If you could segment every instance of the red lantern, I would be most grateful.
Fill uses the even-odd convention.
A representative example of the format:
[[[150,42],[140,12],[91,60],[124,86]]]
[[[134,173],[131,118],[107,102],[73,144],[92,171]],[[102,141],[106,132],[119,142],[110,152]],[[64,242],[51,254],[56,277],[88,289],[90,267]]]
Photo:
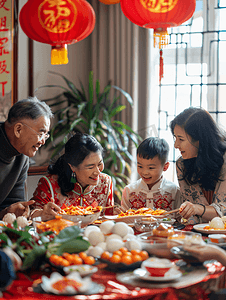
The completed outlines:
[[[132,22],[139,26],[146,28],[154,28],[154,46],[158,46],[160,50],[160,81],[163,74],[163,70],[161,66],[163,67],[162,48],[168,44],[168,35],[167,28],[181,25],[183,23],[192,17],[195,10],[196,0],[120,0],[122,10],[125,16]]]
[[[98,0],[101,2],[107,5],[116,4],[120,2],[120,0]]]
[[[51,58],[51,64],[64,64],[68,63],[67,50],[67,44],[73,44],[85,38],[93,31],[95,24],[95,13],[91,5],[86,0],[29,0],[22,8],[19,16],[21,28],[29,38],[42,43],[46,43],[52,45]]]

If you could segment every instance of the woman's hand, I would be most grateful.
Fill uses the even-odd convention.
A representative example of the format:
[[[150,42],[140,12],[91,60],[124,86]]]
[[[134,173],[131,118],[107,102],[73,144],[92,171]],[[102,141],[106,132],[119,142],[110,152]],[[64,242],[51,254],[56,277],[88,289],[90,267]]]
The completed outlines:
[[[203,211],[203,206],[196,204],[194,204],[188,201],[185,201],[180,207],[179,212],[181,216],[185,219],[189,219],[191,216],[196,215],[202,215]]]
[[[54,203],[50,202],[48,204],[44,205],[43,209],[41,213],[42,222],[43,221],[47,221],[55,218],[55,217],[61,209],[61,208]]]
[[[207,260],[211,260],[213,259],[217,260],[223,264],[224,266],[226,262],[226,253],[224,250],[217,246],[213,245],[194,245],[194,244],[190,246],[184,245],[183,248],[187,251],[196,257],[199,261],[203,262]]]

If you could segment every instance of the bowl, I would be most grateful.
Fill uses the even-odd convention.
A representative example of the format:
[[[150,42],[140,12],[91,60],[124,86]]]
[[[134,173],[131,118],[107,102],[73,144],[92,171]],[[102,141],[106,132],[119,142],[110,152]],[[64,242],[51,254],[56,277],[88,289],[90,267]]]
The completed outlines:
[[[151,232],[153,228],[153,226],[157,223],[157,219],[153,218],[152,220],[148,220],[148,218],[139,218],[134,220],[134,228],[139,232]]]
[[[101,211],[98,211],[91,214],[83,215],[74,215],[62,214],[58,214],[63,217],[62,218],[75,222],[81,221],[81,227],[84,227],[88,225],[93,223],[94,221],[98,219],[101,213]]]
[[[143,262],[141,266],[141,268],[145,269],[149,272],[150,276],[159,277],[163,277],[167,271],[168,272],[174,265],[170,260],[164,258],[160,259],[162,258],[151,257]]]
[[[154,255],[158,257],[169,258],[173,258],[173,255],[167,247],[167,238],[162,238],[154,236],[153,236],[152,232],[148,232],[137,235],[137,238],[140,243],[141,243],[142,249],[147,251],[149,254]]]
[[[159,221],[159,222],[172,225],[176,222],[176,219],[172,218],[168,218],[166,217],[160,220]]]
[[[208,237],[212,243],[225,243],[226,241],[226,235],[222,234],[212,234],[208,235]]]
[[[191,232],[185,231],[175,231],[175,233],[171,236],[168,237],[167,242],[167,247],[170,248],[177,246],[183,245],[185,244],[189,246],[194,244],[195,245],[204,245],[205,243],[202,238],[202,234],[200,233]]]

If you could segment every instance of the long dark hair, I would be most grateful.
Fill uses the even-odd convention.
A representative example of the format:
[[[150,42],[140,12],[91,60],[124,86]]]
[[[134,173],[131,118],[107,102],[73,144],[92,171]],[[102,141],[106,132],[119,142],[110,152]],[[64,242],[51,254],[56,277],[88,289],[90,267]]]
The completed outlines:
[[[75,167],[81,164],[88,155],[92,152],[96,152],[100,151],[103,157],[103,149],[101,145],[93,136],[86,134],[77,133],[72,137],[71,137],[65,145],[65,154],[60,157],[54,164],[49,165],[48,170],[48,174],[58,174],[58,183],[61,189],[62,195],[67,196],[67,193],[73,190],[74,186],[74,183],[71,183],[71,179],[72,171],[69,165],[70,164]]]
[[[216,182],[220,179],[220,173],[224,160],[223,156],[226,150],[226,136],[224,132],[219,129],[216,123],[208,112],[201,108],[190,107],[186,109],[173,119],[170,124],[172,134],[174,135],[174,129],[176,125],[181,126],[192,139],[191,144],[199,140],[199,146],[197,158],[183,160],[184,165],[183,174],[183,179],[189,184],[200,183],[201,187],[206,191],[215,189]]]

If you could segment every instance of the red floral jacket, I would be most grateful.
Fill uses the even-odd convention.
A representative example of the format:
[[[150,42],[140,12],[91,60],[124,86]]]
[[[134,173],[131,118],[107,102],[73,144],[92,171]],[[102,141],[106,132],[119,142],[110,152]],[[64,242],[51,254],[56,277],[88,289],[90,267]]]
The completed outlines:
[[[42,208],[46,203],[51,202],[51,198],[53,198],[55,203],[60,207],[64,204],[68,206],[71,205],[76,206],[80,205],[86,207],[90,205],[94,207],[99,206],[110,206],[114,205],[113,192],[112,181],[110,176],[106,174],[101,173],[99,177],[99,181],[97,185],[91,185],[87,186],[84,190],[80,184],[76,182],[73,190],[67,194],[67,196],[62,195],[57,179],[58,179],[58,175],[49,175],[41,177],[38,183],[38,185],[33,195],[32,200],[35,200],[35,204],[32,205],[31,209]],[[105,214],[109,215],[113,215],[113,208],[105,209]]]

